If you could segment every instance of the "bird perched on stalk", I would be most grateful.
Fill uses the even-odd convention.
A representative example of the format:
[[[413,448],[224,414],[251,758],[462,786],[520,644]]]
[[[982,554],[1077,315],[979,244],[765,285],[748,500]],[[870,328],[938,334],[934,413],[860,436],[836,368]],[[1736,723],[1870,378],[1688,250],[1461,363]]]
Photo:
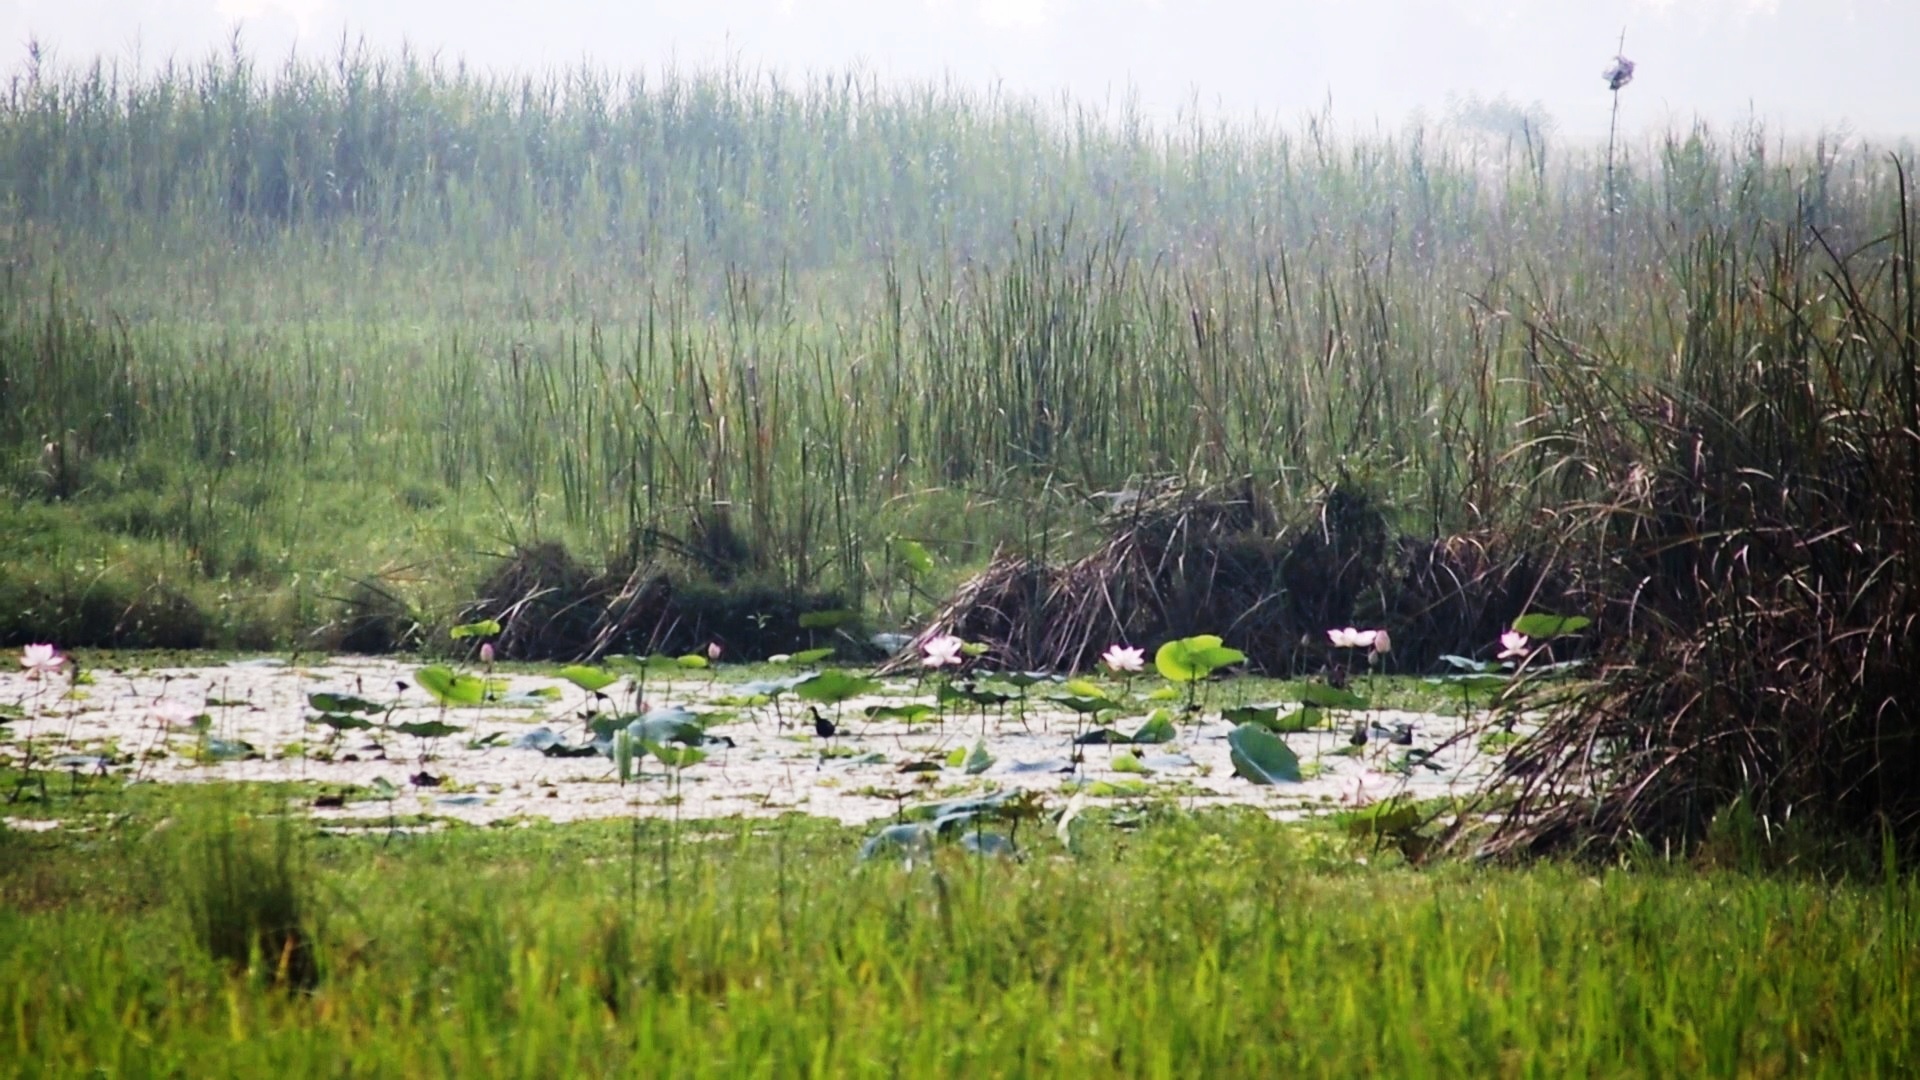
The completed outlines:
[[[1635,63],[1621,55],[1616,55],[1607,69],[1602,73],[1602,77],[1606,80],[1610,91],[1618,91],[1631,82],[1635,69]]]

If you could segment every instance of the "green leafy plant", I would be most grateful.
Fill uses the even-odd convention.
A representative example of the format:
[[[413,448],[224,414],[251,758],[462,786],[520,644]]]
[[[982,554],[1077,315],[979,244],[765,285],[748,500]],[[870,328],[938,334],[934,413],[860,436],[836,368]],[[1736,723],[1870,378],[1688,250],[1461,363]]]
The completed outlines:
[[[1258,725],[1243,725],[1234,729],[1228,736],[1231,760],[1236,774],[1257,785],[1268,785],[1300,782],[1302,778],[1299,759],[1282,739]]]
[[[1198,635],[1163,643],[1156,652],[1154,662],[1156,670],[1171,683],[1187,686],[1189,711],[1198,708],[1198,685],[1218,670],[1246,661],[1245,653],[1224,645],[1222,639],[1215,635]]]

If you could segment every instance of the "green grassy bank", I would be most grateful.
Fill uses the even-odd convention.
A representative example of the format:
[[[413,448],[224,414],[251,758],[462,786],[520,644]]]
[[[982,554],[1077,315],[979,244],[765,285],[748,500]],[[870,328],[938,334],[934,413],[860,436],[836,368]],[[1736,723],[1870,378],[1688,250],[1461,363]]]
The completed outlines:
[[[134,802],[90,831],[0,832],[0,1071],[10,1075],[612,1075],[638,1070],[675,1075],[1772,1075],[1893,1076],[1915,1068],[1916,894],[1911,880],[1849,886],[1712,871],[1445,868],[1424,872],[1374,865],[1338,834],[1244,816],[1155,814],[1125,830],[1103,818],[1077,821],[1070,855],[1044,827],[1028,833],[1020,862],[945,850],[934,863],[858,862],[859,835],[815,822],[706,823],[507,828],[422,835],[335,837],[245,814],[232,792]]]

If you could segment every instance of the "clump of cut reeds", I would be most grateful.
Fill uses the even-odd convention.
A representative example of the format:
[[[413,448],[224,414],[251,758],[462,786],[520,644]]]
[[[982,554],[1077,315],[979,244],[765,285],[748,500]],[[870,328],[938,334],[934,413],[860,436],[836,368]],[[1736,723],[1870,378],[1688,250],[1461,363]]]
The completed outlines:
[[[1397,649],[1427,665],[1445,653],[1472,653],[1485,626],[1501,627],[1547,594],[1564,600],[1564,589],[1547,587],[1524,555],[1497,562],[1466,541],[1428,545],[1394,537],[1377,498],[1351,485],[1336,485],[1291,523],[1250,478],[1232,486],[1192,491],[1173,481],[1126,499],[1103,523],[1109,537],[1096,552],[1062,566],[1004,553],[958,589],[917,640],[950,633],[986,647],[993,662],[1020,669],[1073,670],[1088,667],[1113,642],[1154,643],[1200,633],[1219,633],[1246,654],[1255,669],[1286,676],[1320,672],[1329,661],[1324,635],[1327,628],[1389,620]]]
[[[1384,614],[1376,621],[1393,629],[1394,662],[1401,671],[1436,670],[1445,655],[1474,656],[1528,611],[1580,612],[1592,605],[1579,567],[1553,563],[1551,549],[1534,530],[1512,528],[1465,533],[1428,540],[1405,537],[1397,539],[1393,577],[1386,590]],[[1574,654],[1563,644],[1558,658],[1571,659]]]
[[[1758,274],[1742,277],[1733,238],[1701,240],[1692,254],[1688,306],[1700,322],[1677,369],[1665,380],[1628,380],[1598,375],[1595,356],[1561,338],[1547,392],[1562,453],[1595,481],[1596,497],[1565,517],[1566,546],[1580,550],[1605,583],[1609,634],[1595,682],[1514,753],[1507,770],[1517,796],[1492,844],[1491,851],[1616,850],[1631,842],[1683,849],[1704,839],[1717,816],[1738,810],[1770,829],[1810,826],[1876,844],[1884,834],[1909,861],[1920,853],[1920,709],[1910,689],[1920,661],[1920,429],[1920,345],[1910,204],[1901,197],[1895,229],[1865,250],[1841,255],[1810,224],[1782,231],[1768,241]]]
[[[459,609],[455,621],[493,620],[502,626],[492,643],[501,658],[583,660],[618,653],[642,655],[702,651],[711,643],[722,643],[730,655],[745,659],[798,650],[814,643],[800,618],[808,613],[845,610],[844,597],[832,592],[795,590],[778,584],[737,578],[716,580],[665,559],[637,562],[618,557],[599,570],[585,565],[559,542],[546,541],[520,546],[500,558],[495,570],[478,586],[476,598]]]

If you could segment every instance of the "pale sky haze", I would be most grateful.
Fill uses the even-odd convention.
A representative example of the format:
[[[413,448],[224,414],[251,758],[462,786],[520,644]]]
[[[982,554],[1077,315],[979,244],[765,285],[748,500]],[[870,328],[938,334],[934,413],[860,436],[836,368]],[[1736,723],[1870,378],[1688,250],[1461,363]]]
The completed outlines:
[[[223,45],[236,24],[248,49],[272,63],[294,50],[307,57],[332,56],[344,30],[380,51],[407,45],[484,68],[525,72],[589,62],[615,71],[726,64],[798,75],[861,68],[883,79],[949,79],[961,85],[1057,98],[1063,91],[1090,105],[1116,108],[1130,96],[1148,115],[1165,120],[1197,106],[1207,116],[1291,123],[1331,102],[1335,119],[1348,127],[1398,129],[1416,115],[1443,120],[1451,100],[1469,95],[1542,105],[1566,137],[1593,138],[1605,133],[1609,98],[1600,75],[1622,30],[1639,74],[1622,95],[1622,124],[1637,130],[1683,127],[1700,117],[1727,129],[1757,116],[1779,135],[1842,131],[1884,140],[1920,136],[1920,0],[1010,0],[551,0],[545,3],[443,0],[0,0],[0,60],[10,74],[22,68],[29,38],[52,48],[58,62],[194,60]]]

